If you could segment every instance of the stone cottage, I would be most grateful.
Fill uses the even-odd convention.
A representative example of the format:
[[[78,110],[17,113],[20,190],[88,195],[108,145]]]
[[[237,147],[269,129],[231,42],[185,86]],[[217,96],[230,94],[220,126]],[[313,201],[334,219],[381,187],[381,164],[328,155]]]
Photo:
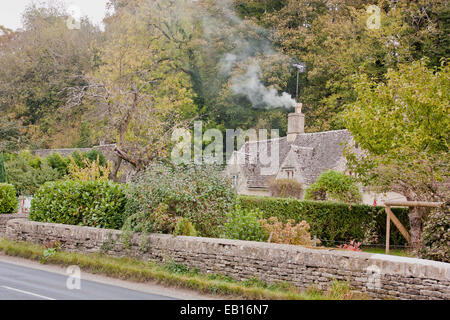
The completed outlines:
[[[268,185],[275,179],[292,179],[302,183],[305,189],[317,180],[322,173],[330,169],[340,172],[347,172],[346,161],[343,152],[346,145],[352,145],[352,136],[348,130],[342,130],[312,133],[305,133],[305,116],[302,112],[302,104],[298,104],[294,113],[289,114],[288,121],[288,133],[286,137],[262,141],[253,141],[245,143],[240,150],[234,152],[227,165],[227,174],[233,178],[233,182],[239,194],[269,196]],[[363,202],[367,204],[381,204],[388,200],[404,200],[404,196],[394,193],[390,193],[381,195],[368,192],[361,188],[363,195]],[[277,150],[279,155],[275,165],[264,165],[268,161],[261,161],[261,153],[271,155],[272,150]]]

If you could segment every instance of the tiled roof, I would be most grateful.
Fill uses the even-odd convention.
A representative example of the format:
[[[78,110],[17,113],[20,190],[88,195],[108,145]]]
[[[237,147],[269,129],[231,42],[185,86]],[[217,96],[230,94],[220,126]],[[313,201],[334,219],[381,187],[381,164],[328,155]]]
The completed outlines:
[[[261,142],[264,150],[267,143],[267,152],[269,156],[274,148],[276,142],[279,142],[279,164],[275,171],[271,174],[265,175],[261,174],[261,169],[267,167],[258,161],[252,163],[248,161],[241,167],[247,180],[247,184],[249,188],[266,188],[271,180],[276,177],[280,169],[289,167],[293,167],[304,177],[306,184],[311,184],[318,178],[320,174],[329,169],[333,169],[339,165],[343,157],[343,150],[345,143],[351,141],[351,134],[346,130],[340,130],[325,132],[298,134],[294,142],[289,142],[284,138],[260,142],[250,142],[245,144],[239,152],[247,154],[246,158],[261,159],[259,152]]]

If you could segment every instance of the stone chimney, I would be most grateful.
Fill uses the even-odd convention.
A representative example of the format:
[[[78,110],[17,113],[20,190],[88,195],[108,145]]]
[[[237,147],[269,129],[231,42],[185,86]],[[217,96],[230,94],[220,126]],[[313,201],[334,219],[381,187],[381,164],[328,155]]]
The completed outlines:
[[[305,118],[304,114],[302,112],[302,103],[298,103],[296,106],[296,109],[294,113],[289,114],[288,121],[288,130],[287,139],[290,143],[291,142],[295,141],[297,135],[305,132],[304,130]]]

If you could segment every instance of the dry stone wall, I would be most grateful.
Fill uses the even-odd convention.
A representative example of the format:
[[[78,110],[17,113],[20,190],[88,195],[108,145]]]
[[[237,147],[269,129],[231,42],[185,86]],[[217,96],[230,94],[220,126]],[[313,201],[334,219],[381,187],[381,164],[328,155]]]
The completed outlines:
[[[336,279],[350,282],[351,286],[358,291],[363,292],[374,298],[417,299],[429,299],[450,300],[450,264],[418,259],[355,252],[332,249],[312,249],[296,246],[221,239],[215,239],[152,234],[145,236],[138,234],[122,235],[122,231],[32,222],[24,220],[10,220],[7,224],[6,237],[11,240],[38,243],[49,241],[59,241],[64,249],[71,251],[86,252],[102,252],[116,256],[130,256],[146,260],[175,261],[207,273],[218,273],[242,280],[256,277],[268,282],[288,281],[303,289],[313,286],[325,289]]]
[[[4,236],[6,231],[6,225],[9,220],[19,219],[23,219],[28,220],[28,214],[0,214],[0,238]]]

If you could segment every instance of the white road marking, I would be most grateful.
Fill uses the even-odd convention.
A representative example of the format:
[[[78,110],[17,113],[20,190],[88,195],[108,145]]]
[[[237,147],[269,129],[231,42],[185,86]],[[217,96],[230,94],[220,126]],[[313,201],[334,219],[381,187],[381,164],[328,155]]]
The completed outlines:
[[[0,286],[3,288],[14,291],[29,295],[30,295],[44,299],[49,300],[57,300],[52,298],[51,298],[41,295],[33,293],[30,292],[17,289],[5,286]]]

